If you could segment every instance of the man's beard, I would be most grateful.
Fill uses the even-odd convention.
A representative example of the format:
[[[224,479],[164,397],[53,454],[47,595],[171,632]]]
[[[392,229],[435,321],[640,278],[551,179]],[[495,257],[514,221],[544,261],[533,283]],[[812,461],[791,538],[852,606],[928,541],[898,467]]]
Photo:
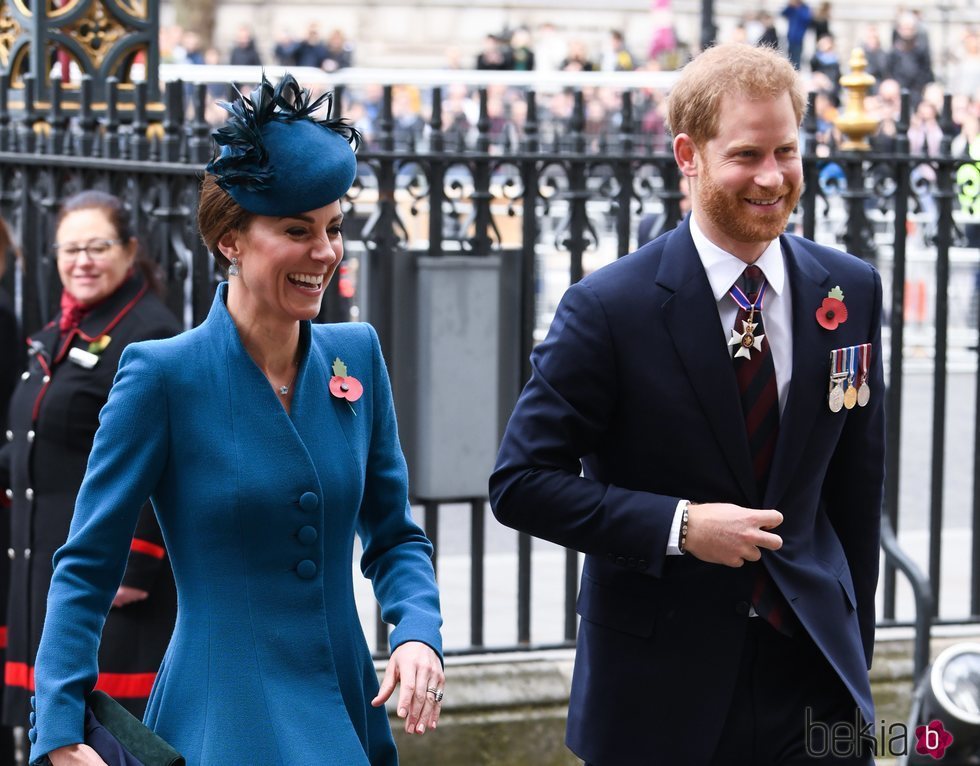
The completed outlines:
[[[742,243],[768,243],[784,232],[789,218],[802,194],[802,183],[795,188],[785,183],[775,192],[751,189],[746,193],[735,193],[717,184],[705,165],[699,174],[697,192],[702,210],[713,226],[729,238]],[[745,211],[745,199],[770,199],[774,197],[781,197],[778,208],[768,213]]]

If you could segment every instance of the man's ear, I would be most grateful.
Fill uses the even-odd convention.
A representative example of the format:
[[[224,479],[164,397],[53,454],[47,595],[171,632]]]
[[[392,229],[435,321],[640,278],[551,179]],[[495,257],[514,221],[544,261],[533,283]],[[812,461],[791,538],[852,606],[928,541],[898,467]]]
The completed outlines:
[[[688,177],[697,177],[700,158],[697,146],[688,134],[681,133],[676,136],[673,141],[673,148],[675,160],[682,174]]]

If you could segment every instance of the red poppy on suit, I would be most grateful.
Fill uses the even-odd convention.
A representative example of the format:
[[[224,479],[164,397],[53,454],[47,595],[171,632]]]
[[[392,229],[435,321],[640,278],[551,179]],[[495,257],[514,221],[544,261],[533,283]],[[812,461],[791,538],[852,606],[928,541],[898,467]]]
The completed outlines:
[[[839,325],[846,322],[848,314],[847,309],[843,301],[844,296],[839,286],[828,292],[828,297],[823,299],[821,306],[816,313],[817,320],[821,327],[827,330],[836,330]]]

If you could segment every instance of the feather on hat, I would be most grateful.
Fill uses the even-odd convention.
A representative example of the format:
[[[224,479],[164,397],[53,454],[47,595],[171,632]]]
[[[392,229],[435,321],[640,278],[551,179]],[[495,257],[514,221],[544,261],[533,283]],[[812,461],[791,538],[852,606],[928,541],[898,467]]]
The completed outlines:
[[[286,216],[317,209],[341,198],[353,183],[356,173],[355,149],[361,141],[359,132],[342,119],[317,120],[312,116],[325,105],[327,114],[332,114],[333,95],[329,92],[312,101],[310,91],[301,87],[292,75],[286,74],[275,87],[264,75],[260,84],[247,98],[240,93],[232,102],[218,102],[230,114],[226,124],[211,133],[217,150],[206,170],[216,176],[216,181],[245,210],[259,215]]]

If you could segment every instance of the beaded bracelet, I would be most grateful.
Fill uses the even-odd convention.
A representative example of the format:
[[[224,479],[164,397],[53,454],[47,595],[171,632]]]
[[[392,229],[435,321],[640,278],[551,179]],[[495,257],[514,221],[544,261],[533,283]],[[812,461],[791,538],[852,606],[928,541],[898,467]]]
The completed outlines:
[[[682,513],[680,530],[679,549],[682,554],[686,552],[686,542],[688,533],[689,511],[689,503],[686,503],[683,509]]]

